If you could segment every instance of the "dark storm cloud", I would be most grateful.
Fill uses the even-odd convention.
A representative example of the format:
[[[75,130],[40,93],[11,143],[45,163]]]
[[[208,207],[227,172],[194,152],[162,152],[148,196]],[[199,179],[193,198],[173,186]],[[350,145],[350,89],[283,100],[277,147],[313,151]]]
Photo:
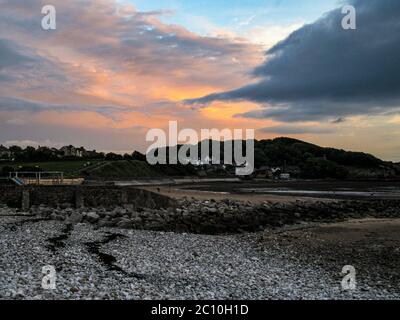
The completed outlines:
[[[309,134],[327,134],[332,133],[334,132],[333,128],[319,127],[303,125],[275,125],[277,126],[266,127],[258,130],[263,133],[271,133],[283,135]]]
[[[264,118],[271,118],[283,121],[292,121],[334,119],[351,115],[372,114],[380,114],[400,107],[400,0],[353,0],[349,2],[357,9],[357,30],[344,30],[341,25],[343,15],[340,8],[330,12],[314,23],[304,26],[276,45],[267,52],[267,61],[253,71],[254,75],[259,78],[258,82],[227,92],[217,93],[198,99],[187,101],[191,103],[206,104],[216,100],[248,100],[267,105],[265,110],[246,113],[243,117]]]

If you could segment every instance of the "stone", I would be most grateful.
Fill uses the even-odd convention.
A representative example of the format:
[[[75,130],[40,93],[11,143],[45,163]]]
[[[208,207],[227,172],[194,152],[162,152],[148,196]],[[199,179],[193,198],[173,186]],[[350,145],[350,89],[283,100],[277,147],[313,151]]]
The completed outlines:
[[[23,190],[22,193],[22,202],[21,206],[23,211],[25,211],[29,210],[30,204],[30,194],[29,190]]]
[[[86,219],[91,223],[95,223],[99,220],[100,216],[95,212],[90,212],[86,214]]]
[[[66,220],[67,223],[71,223],[76,224],[82,222],[83,217],[82,214],[81,214],[77,212],[73,212]]]
[[[131,228],[133,224],[132,223],[130,220],[123,218],[117,223],[117,227],[122,228]]]
[[[58,214],[54,212],[50,215],[50,218],[53,220],[57,220],[61,221],[65,219],[64,218],[63,216]]]
[[[60,206],[61,209],[66,209],[71,208],[71,204],[69,203],[64,203],[60,204]]]
[[[114,227],[115,225],[115,223],[111,221],[106,220],[102,220],[98,222],[98,227]]]
[[[82,190],[79,190],[79,189],[75,191],[75,206],[76,208],[80,208],[84,207],[84,198],[82,192]]]
[[[131,220],[133,223],[138,224],[142,223],[143,222],[141,218],[139,217],[133,217]]]

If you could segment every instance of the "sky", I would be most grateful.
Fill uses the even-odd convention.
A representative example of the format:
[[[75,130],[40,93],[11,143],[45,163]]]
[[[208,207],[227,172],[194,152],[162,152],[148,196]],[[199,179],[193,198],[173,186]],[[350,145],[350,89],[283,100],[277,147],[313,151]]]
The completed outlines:
[[[33,0],[0,0],[0,144],[61,146],[71,144],[91,149],[119,152],[145,151],[148,144],[145,140],[146,133],[153,128],[167,129],[169,121],[178,121],[179,128],[206,129],[210,128],[255,129],[257,139],[289,136],[321,145],[371,153],[386,160],[400,161],[400,77],[400,25],[399,21],[400,5],[399,0],[318,0],[213,0],[196,1],[186,0],[55,0],[51,1],[57,11],[57,30],[41,29],[42,8],[49,1]],[[348,2],[357,9],[357,30],[343,30],[341,7]]]

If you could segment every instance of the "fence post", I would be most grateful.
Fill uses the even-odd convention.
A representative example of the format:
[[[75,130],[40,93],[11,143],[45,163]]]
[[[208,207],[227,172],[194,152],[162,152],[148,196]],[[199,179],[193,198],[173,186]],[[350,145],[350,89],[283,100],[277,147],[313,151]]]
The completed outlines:
[[[121,194],[121,204],[124,205],[128,204],[128,197],[127,190],[122,189]]]
[[[29,190],[23,189],[22,192],[22,202],[21,206],[23,211],[29,210],[30,206],[30,194]]]
[[[84,199],[82,191],[78,189],[76,189],[75,192],[75,206],[76,208],[80,208],[84,207]]]

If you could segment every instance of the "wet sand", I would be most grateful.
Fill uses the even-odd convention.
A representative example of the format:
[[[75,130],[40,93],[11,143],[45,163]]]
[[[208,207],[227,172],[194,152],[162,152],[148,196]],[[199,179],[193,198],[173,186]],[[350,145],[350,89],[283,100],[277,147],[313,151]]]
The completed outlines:
[[[176,199],[189,198],[193,198],[199,200],[209,200],[213,199],[217,201],[228,199],[232,200],[243,201],[248,201],[252,203],[257,204],[267,201],[287,203],[291,202],[302,201],[307,201],[311,202],[320,201],[332,201],[332,199],[317,198],[309,197],[286,195],[260,194],[255,193],[247,194],[233,194],[228,192],[218,191],[194,190],[189,189],[185,189],[185,187],[169,186],[152,186],[143,188],[150,191],[159,193]]]
[[[160,186],[153,186],[145,187],[145,189],[163,194],[178,199],[185,197],[203,200],[221,200],[228,199],[258,203],[265,201],[282,202],[284,203],[298,201],[328,201],[345,199],[350,200],[393,199],[400,199],[400,182],[394,181],[327,181],[301,180],[281,181],[261,180],[245,181],[237,182],[202,182],[182,185]]]

